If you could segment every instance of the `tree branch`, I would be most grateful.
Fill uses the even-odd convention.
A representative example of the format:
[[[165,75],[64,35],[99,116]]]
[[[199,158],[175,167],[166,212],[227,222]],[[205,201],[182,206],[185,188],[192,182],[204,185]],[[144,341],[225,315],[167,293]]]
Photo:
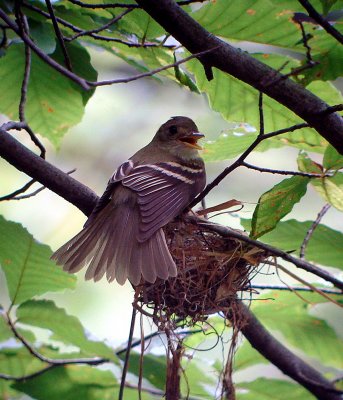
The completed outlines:
[[[15,139],[8,133],[0,127],[0,155],[17,169],[25,173],[80,209],[84,214],[89,215],[93,209],[98,198],[94,192],[84,185],[32,152]]]
[[[311,4],[309,1],[305,0],[298,0],[301,5],[305,8],[308,13],[308,15],[320,25],[333,37],[339,42],[343,45],[343,35],[337,30],[324,18],[319,14]]]
[[[203,57],[202,61],[207,68],[215,67],[245,82],[274,99],[291,110],[313,127],[343,155],[343,118],[336,114],[326,114],[322,111],[330,107],[315,95],[289,79],[280,79],[283,75],[245,53],[214,36],[207,31],[172,0],[137,0],[138,4],[149,14],[169,33],[192,53],[197,53],[201,51],[219,46],[217,50]]]
[[[244,335],[250,343],[256,350],[284,373],[289,376],[307,389],[319,399],[324,400],[337,400],[341,399],[341,392],[333,386],[331,382],[327,380],[317,371],[289,350],[280,342],[271,335],[258,320],[250,310],[241,302],[239,302],[239,311],[246,323],[241,330]]]

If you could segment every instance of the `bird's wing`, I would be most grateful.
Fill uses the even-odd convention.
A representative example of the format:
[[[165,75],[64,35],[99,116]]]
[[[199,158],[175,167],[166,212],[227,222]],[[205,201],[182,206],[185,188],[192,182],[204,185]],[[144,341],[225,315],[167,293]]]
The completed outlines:
[[[113,194],[114,189],[123,178],[130,174],[134,167],[132,160],[127,160],[115,171],[110,179],[104,192],[97,202],[91,214],[83,227],[86,227],[95,220],[94,219],[98,214],[110,201]]]
[[[138,201],[141,217],[138,241],[143,242],[151,237],[157,230],[165,225],[181,212],[198,193],[203,189],[204,183],[204,172],[203,167],[187,167],[174,162],[162,162],[164,163],[142,165],[134,167],[129,174],[121,180],[121,183],[135,192],[138,196]]]

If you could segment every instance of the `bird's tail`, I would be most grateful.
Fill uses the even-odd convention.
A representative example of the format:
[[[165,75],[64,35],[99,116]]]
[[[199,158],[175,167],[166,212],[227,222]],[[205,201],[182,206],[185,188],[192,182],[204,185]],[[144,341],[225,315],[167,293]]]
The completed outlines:
[[[123,205],[115,207],[110,204],[98,213],[95,219],[73,238],[56,251],[51,258],[56,261],[58,265],[63,265],[64,270],[73,273],[77,272],[87,266],[86,279],[100,280],[105,273],[109,282],[116,279],[119,284],[123,285],[128,278],[133,285],[138,285],[143,277],[146,282],[154,283],[157,277],[165,280],[169,277],[175,277],[177,273],[175,264],[168,249],[163,230],[159,229],[152,237],[142,243],[137,242],[139,213],[138,209]]]

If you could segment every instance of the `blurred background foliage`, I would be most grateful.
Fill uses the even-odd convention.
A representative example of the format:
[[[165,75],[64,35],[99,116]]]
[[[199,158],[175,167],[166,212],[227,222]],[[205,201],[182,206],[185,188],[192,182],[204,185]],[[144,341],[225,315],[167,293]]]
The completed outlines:
[[[4,312],[0,322],[0,373],[18,377],[34,373],[46,365],[30,354],[16,338],[6,323],[6,312],[14,319],[21,335],[44,355],[51,358],[104,357],[110,361],[100,367],[74,365],[57,367],[35,378],[21,382],[0,381],[0,397],[7,399],[27,395],[34,399],[114,399],[119,389],[120,359],[115,353],[126,342],[130,322],[133,291],[130,285],[84,282],[82,270],[76,278],[64,273],[49,260],[50,248],[55,249],[80,230],[85,220],[81,212],[49,190],[44,190],[27,200],[1,202],[0,237],[0,303]],[[206,136],[204,154],[209,183],[254,140],[259,127],[258,91],[216,69],[213,81],[207,82],[201,63],[193,60],[155,76],[123,84],[99,87],[94,91],[87,92],[48,66],[33,53],[25,116],[32,129],[40,135],[50,162],[66,172],[76,168],[73,176],[101,195],[114,169],[148,142],[161,124],[174,115],[190,116]],[[250,230],[252,217],[255,237],[262,235],[261,240],[288,251],[298,251],[308,228],[326,202],[332,205],[311,239],[306,257],[337,275],[343,266],[343,201],[342,158],[313,130],[308,128],[264,141],[249,157],[249,162],[262,167],[283,170],[317,172],[314,167],[331,171],[335,177],[293,184],[290,189],[297,199],[290,200],[286,217],[266,227],[263,218],[274,220],[267,194],[276,184],[286,184],[283,176],[238,168],[205,198],[208,207],[235,198],[245,203],[241,212],[214,217],[214,221],[233,227]],[[205,28],[274,68],[286,74],[308,62],[299,25],[292,20],[294,14],[304,12],[297,1],[247,1],[217,0],[184,8]],[[342,367],[342,335],[339,308],[316,294],[303,293],[302,298],[284,291],[262,291],[250,305],[263,324],[296,353],[331,379],[335,378]],[[66,44],[75,73],[91,81],[123,78],[168,64],[187,55],[182,49],[173,54],[174,41],[169,38],[163,48],[164,30],[142,10],[135,9],[100,34],[118,41],[101,41],[93,36],[82,36]],[[187,336],[185,340],[189,357],[184,366],[191,395],[203,400],[214,397],[230,339],[230,330],[220,317],[212,317],[204,332]],[[313,398],[308,392],[288,379],[241,339],[235,362],[234,380],[237,384],[237,399],[288,399],[290,392],[295,399]],[[303,22],[311,48],[311,57],[319,63],[293,78],[331,105],[341,103],[340,87],[343,64],[342,47],[328,34],[313,23]],[[6,46],[1,49],[0,66],[0,109],[2,120],[17,119],[21,85],[24,69],[24,44],[9,31]],[[28,18],[31,36],[40,49],[63,65],[63,57],[50,21],[41,14],[47,11],[45,3],[31,0],[21,8]],[[53,2],[56,16],[84,30],[99,28],[119,14],[117,10],[83,8],[66,0]],[[145,388],[164,390],[165,374],[164,338],[158,336],[152,340],[146,352],[143,374]],[[302,120],[272,99],[264,98],[265,132],[288,127]],[[27,182],[28,178],[1,159],[0,196],[11,192]],[[263,285],[299,284],[293,279],[265,265],[252,283]],[[335,21],[335,26],[341,30],[339,2],[313,0],[312,4]],[[313,284],[327,286],[324,281],[287,264],[287,268]],[[136,386],[139,361],[138,353],[132,353],[129,381]],[[0,7],[10,15],[14,9],[10,0],[0,0]],[[129,47],[122,42],[139,44],[143,41],[160,45],[156,47]],[[27,146],[34,149],[28,137],[14,132],[14,136]],[[151,321],[143,318],[144,334],[155,330]],[[137,399],[136,389],[126,388],[125,399]],[[70,37],[77,32],[59,23],[64,35]],[[146,392],[142,398],[158,398],[162,396]],[[138,321],[134,337],[140,337]],[[186,379],[182,390],[187,393]]]

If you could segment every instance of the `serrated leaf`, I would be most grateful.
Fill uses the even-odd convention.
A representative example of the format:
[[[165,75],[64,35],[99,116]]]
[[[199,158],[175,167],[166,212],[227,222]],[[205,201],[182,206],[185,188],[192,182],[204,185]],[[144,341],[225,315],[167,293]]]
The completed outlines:
[[[217,161],[231,159],[239,155],[249,147],[257,137],[257,133],[248,133],[243,124],[235,128],[229,129],[222,133],[215,141],[207,142],[203,145],[204,150],[202,155],[203,159],[207,162]]]
[[[307,189],[307,185],[310,179],[302,176],[294,176],[284,180],[262,195],[259,199],[257,207],[255,209],[252,219],[252,228],[251,235],[253,238],[257,238],[270,231],[275,227],[280,220],[292,210],[294,205],[299,202],[301,198],[305,195]]]
[[[323,320],[312,316],[309,313],[314,304],[326,302],[327,300],[317,294],[309,293],[301,293],[302,297],[312,304],[307,303],[293,293],[277,291],[268,292],[268,299],[275,299],[271,300],[260,301],[252,303],[252,308],[255,315],[268,329],[280,331],[287,342],[292,346],[299,349],[306,354],[319,360],[325,365],[338,368],[342,368],[343,364],[343,360],[341,356],[343,353],[343,343],[332,328]]]
[[[332,145],[328,145],[324,154],[323,163],[324,168],[328,170],[337,170],[341,168],[343,168],[343,156],[340,154],[338,152]]]
[[[236,392],[237,400],[284,400],[288,400],[291,393],[292,400],[313,400],[313,396],[303,387],[294,383],[282,380],[261,378],[259,378],[250,382],[240,382],[236,384]]]
[[[57,147],[64,133],[72,126],[80,122],[83,115],[84,109],[83,101],[81,93],[81,89],[76,90],[69,80],[56,71],[41,60],[33,52],[32,56],[31,73],[28,88],[26,108],[25,108],[27,120],[33,130],[41,135],[46,137]],[[0,58],[0,112],[4,113],[11,119],[17,119],[21,84],[23,78],[24,66],[24,46],[21,44],[13,44],[8,49],[5,56]]]
[[[49,258],[52,253],[51,249],[47,246],[36,242],[31,234],[18,223],[7,221],[0,215],[0,264],[5,274],[11,300],[13,304],[19,304],[35,296],[48,292],[58,291],[66,289],[71,289],[75,287],[76,278],[57,267]]]
[[[343,233],[333,229],[323,224],[319,224],[314,231],[306,248],[305,257],[307,261],[318,263],[322,265],[343,269]],[[261,240],[266,243],[285,251],[293,251],[299,255],[301,245],[308,231],[314,222],[308,221],[301,222],[292,219],[283,222],[279,222],[274,230],[262,236]],[[250,220],[241,219],[241,223],[246,230],[250,231]]]
[[[79,348],[85,356],[95,356],[108,358],[113,360],[117,360],[113,350],[102,342],[98,341],[89,340],[86,335],[83,327],[79,320],[74,316],[68,315],[64,309],[56,306],[53,301],[43,300],[36,301],[32,300],[24,303],[19,306],[17,310],[17,321],[21,323],[47,329],[54,333],[53,338],[66,344],[71,344]]]

